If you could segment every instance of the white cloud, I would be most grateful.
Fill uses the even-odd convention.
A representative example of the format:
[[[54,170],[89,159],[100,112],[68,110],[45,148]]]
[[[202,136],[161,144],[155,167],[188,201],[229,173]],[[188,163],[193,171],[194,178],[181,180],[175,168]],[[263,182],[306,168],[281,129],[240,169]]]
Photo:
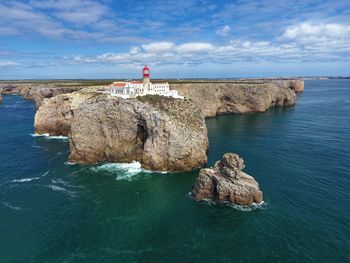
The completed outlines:
[[[298,24],[290,27],[279,37],[272,42],[266,41],[258,41],[242,39],[231,40],[226,44],[219,45],[206,42],[192,42],[177,44],[170,42],[156,42],[132,47],[128,53],[108,53],[95,57],[83,57],[79,59],[79,63],[111,63],[122,63],[141,64],[145,63],[170,65],[171,64],[197,64],[210,63],[225,64],[239,62],[290,62],[323,61],[346,61],[350,54],[350,41],[344,41],[350,39],[348,31],[349,25],[334,24],[318,25],[312,24],[302,25]],[[308,40],[307,46],[302,40]],[[318,41],[314,41],[317,37]]]
[[[0,61],[0,67],[11,67],[21,65],[21,64],[16,62],[10,61]]]
[[[146,52],[153,53],[159,53],[166,52],[170,50],[174,47],[174,44],[171,42],[155,42],[153,43],[142,45],[142,47]]]
[[[223,26],[220,30],[219,28],[216,32],[217,34],[218,35],[222,37],[227,37],[229,34],[231,30],[231,27],[228,25]]]
[[[320,23],[322,24],[317,24],[307,22],[296,25],[294,25],[286,29],[281,38],[285,40],[293,40],[297,42],[307,42],[324,41],[335,40],[350,39],[350,25],[340,24],[334,23],[326,24]]]
[[[210,51],[214,49],[214,47],[212,44],[208,43],[185,43],[187,44],[183,44],[176,47],[176,51],[179,53],[191,53],[202,52],[206,52]]]

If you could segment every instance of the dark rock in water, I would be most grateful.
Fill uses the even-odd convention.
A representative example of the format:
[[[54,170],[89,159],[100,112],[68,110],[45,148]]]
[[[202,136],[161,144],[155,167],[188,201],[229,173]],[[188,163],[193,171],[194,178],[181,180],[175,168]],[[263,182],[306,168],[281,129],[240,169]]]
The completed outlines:
[[[201,169],[198,177],[192,189],[191,195],[196,201],[207,200],[211,200],[218,203],[222,203],[229,202],[235,204],[247,206],[255,203],[259,203],[263,201],[263,193],[260,191],[259,186],[255,179],[251,176],[241,171],[245,167],[243,159],[236,154],[232,153],[226,153],[221,160],[216,162],[213,168],[205,168]]]

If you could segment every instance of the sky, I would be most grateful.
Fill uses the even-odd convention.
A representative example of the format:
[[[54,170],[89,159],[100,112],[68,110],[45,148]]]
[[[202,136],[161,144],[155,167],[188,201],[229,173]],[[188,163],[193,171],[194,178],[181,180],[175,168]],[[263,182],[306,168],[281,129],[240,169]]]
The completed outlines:
[[[350,76],[350,0],[306,0],[296,1],[274,0],[267,1],[201,0],[144,0],[140,1],[114,0],[0,0],[0,79],[67,79],[140,78],[142,65],[149,64],[152,78],[220,78],[298,76]]]

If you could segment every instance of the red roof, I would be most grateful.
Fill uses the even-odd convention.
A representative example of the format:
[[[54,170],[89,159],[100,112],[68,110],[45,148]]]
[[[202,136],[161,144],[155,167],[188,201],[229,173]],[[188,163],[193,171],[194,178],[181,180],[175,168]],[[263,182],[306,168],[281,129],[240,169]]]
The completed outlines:
[[[143,69],[144,70],[149,70],[148,66],[146,64]]]
[[[112,86],[124,87],[125,85],[125,83],[116,83],[112,84]]]

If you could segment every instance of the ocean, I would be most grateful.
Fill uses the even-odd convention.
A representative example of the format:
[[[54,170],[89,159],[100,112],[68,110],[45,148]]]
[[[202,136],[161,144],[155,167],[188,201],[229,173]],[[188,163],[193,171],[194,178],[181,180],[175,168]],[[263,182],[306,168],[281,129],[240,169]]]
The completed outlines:
[[[142,170],[137,163],[129,164],[73,165],[66,162],[69,152],[69,142],[66,138],[33,137],[34,103],[15,96],[5,96],[0,109],[0,262],[337,262],[350,262],[350,80],[305,80],[305,92],[299,95],[296,107],[272,109],[264,113],[241,115],[226,115],[207,119],[210,146],[209,166],[227,152],[237,152],[246,162],[245,172],[255,177],[264,193],[265,204],[261,208],[251,209],[194,202],[188,195],[199,171],[185,173],[153,173]]]

